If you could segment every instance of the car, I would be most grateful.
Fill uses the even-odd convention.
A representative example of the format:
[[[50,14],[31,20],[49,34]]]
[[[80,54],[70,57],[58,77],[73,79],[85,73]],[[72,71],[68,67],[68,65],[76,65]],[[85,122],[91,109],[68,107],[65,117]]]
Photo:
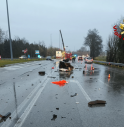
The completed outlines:
[[[20,57],[18,58],[20,59],[27,59],[27,56],[23,55]]]
[[[82,56],[78,56],[78,60],[83,60],[83,57]]]
[[[93,59],[90,57],[86,57],[85,59],[85,63],[93,63]]]
[[[47,60],[51,60],[51,56],[47,56],[46,59]]]

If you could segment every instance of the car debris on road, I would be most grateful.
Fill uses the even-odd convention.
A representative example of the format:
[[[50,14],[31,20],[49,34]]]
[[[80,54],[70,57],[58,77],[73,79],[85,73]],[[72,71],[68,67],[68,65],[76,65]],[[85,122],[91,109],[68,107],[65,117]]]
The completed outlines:
[[[45,75],[45,71],[40,71],[39,74],[40,75],[42,76]]]
[[[73,94],[75,95],[71,95],[71,97],[77,96],[77,93]]]
[[[59,64],[59,70],[62,71],[71,71],[75,68],[69,63],[67,63],[63,61],[60,61]]]
[[[106,104],[106,101],[102,100],[96,100],[95,101],[91,101],[88,103],[88,107],[89,106],[100,104]]]
[[[11,117],[11,113],[9,112],[4,116],[3,117],[0,113],[1,121],[0,119],[0,123],[4,121],[7,121],[5,120],[9,117],[11,119],[10,115]]]

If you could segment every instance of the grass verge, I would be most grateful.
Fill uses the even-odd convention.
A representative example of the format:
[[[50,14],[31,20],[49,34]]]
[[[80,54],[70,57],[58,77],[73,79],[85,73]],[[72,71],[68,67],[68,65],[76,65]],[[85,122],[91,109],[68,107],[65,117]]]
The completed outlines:
[[[5,66],[10,64],[21,63],[33,61],[37,61],[46,60],[44,59],[28,59],[30,60],[26,59],[14,59],[12,62],[11,59],[7,60],[0,60],[0,67],[5,67]]]
[[[98,56],[100,57],[95,57],[94,60],[102,61],[106,61],[106,56]]]

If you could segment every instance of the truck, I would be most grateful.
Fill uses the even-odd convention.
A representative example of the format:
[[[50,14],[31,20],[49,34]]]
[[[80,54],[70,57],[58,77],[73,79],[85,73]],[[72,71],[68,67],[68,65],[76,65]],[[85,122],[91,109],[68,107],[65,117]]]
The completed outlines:
[[[57,59],[62,58],[62,52],[60,51],[56,51],[56,59],[59,58]]]
[[[72,59],[72,53],[65,53],[65,59],[73,60]]]

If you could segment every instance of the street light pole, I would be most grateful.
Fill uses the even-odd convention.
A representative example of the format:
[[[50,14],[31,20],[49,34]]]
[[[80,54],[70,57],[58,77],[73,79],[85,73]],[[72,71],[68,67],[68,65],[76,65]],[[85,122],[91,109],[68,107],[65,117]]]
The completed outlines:
[[[11,59],[12,61],[13,59],[13,54],[12,49],[11,36],[10,25],[9,20],[9,16],[8,5],[8,1],[6,0],[7,13],[8,23],[9,34],[10,46]]]

